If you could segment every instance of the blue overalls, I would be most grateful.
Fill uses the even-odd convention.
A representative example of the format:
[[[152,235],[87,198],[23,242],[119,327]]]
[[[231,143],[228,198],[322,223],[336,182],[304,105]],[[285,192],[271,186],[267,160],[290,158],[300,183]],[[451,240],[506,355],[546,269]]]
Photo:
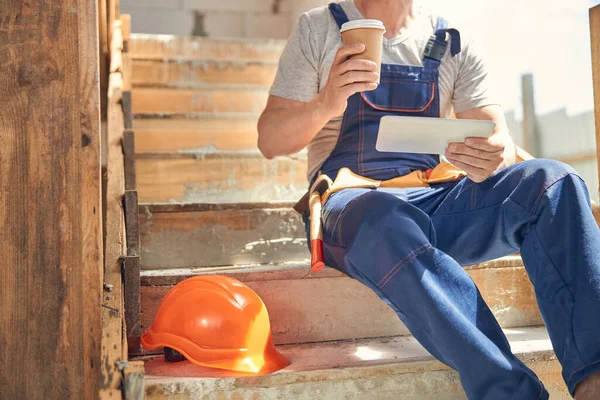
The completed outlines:
[[[436,358],[458,371],[468,398],[476,400],[548,399],[548,393],[534,373],[511,353],[510,346],[499,325],[463,266],[479,263],[520,251],[528,274],[534,286],[539,307],[571,395],[579,382],[592,373],[600,370],[600,232],[591,212],[588,192],[583,182],[573,169],[559,162],[539,159],[516,164],[477,184],[467,178],[426,188],[396,189],[346,189],[332,195],[322,209],[325,262],[370,287],[395,311],[417,340]],[[381,180],[436,166],[439,156],[401,153],[378,153],[375,148],[379,120],[384,114],[439,117],[438,60],[425,58],[423,67],[382,64],[380,86],[374,91],[355,94],[349,98],[338,143],[321,170],[333,178],[344,165],[360,175]],[[340,27],[348,19],[339,5],[331,4],[329,9]],[[438,23],[436,41],[445,41],[444,21]]]

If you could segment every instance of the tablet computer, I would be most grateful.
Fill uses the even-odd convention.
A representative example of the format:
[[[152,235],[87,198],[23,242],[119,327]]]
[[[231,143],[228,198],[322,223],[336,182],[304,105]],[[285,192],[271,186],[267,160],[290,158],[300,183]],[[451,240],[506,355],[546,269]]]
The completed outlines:
[[[382,152],[399,152],[433,154],[444,154],[448,144],[452,142],[463,142],[468,137],[487,137],[492,133],[496,126],[493,121],[420,117],[392,116],[385,116],[381,118],[376,145],[376,150]]]

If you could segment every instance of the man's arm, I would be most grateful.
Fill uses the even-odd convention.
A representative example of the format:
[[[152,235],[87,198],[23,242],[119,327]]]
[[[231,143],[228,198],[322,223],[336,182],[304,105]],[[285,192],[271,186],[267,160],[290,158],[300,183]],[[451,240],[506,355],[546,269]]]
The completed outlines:
[[[450,162],[465,171],[470,179],[476,182],[482,182],[495,172],[516,163],[516,146],[509,132],[504,115],[500,106],[494,105],[478,107],[457,113],[456,118],[461,119],[492,120],[497,124],[493,133],[487,138],[467,138],[464,143],[453,143],[449,145],[445,155]]]
[[[308,102],[301,102],[274,96],[269,97],[267,105],[258,122],[258,147],[265,157],[270,159],[276,156],[291,154],[299,151],[306,147],[329,120],[343,113],[347,105],[347,99],[354,93],[367,90],[372,90],[376,88],[378,79],[377,64],[371,61],[355,59],[348,59],[351,55],[358,54],[364,51],[364,45],[357,44],[341,47],[338,51],[330,71],[328,81],[320,94]]]

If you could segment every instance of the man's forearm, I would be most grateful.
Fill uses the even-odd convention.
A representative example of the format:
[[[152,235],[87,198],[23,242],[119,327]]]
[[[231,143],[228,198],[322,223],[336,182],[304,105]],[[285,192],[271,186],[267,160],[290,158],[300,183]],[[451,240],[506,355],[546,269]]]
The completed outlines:
[[[258,125],[259,138],[258,139],[258,146],[263,155],[269,159],[278,156],[296,153],[306,147],[317,134],[333,116],[328,112],[327,108],[322,106],[318,96],[311,101],[304,103],[298,103],[298,106],[287,108],[272,108],[265,111],[259,120]]]

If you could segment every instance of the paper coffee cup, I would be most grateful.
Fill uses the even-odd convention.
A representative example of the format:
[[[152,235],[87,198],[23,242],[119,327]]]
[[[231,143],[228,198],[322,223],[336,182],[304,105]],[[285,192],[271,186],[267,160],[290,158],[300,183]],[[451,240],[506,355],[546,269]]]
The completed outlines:
[[[359,43],[365,44],[365,48],[364,52],[355,55],[350,58],[370,60],[377,63],[379,72],[381,67],[382,48],[383,36],[385,32],[385,28],[382,21],[371,19],[361,19],[349,21],[343,24],[340,31],[344,44],[349,45]]]

